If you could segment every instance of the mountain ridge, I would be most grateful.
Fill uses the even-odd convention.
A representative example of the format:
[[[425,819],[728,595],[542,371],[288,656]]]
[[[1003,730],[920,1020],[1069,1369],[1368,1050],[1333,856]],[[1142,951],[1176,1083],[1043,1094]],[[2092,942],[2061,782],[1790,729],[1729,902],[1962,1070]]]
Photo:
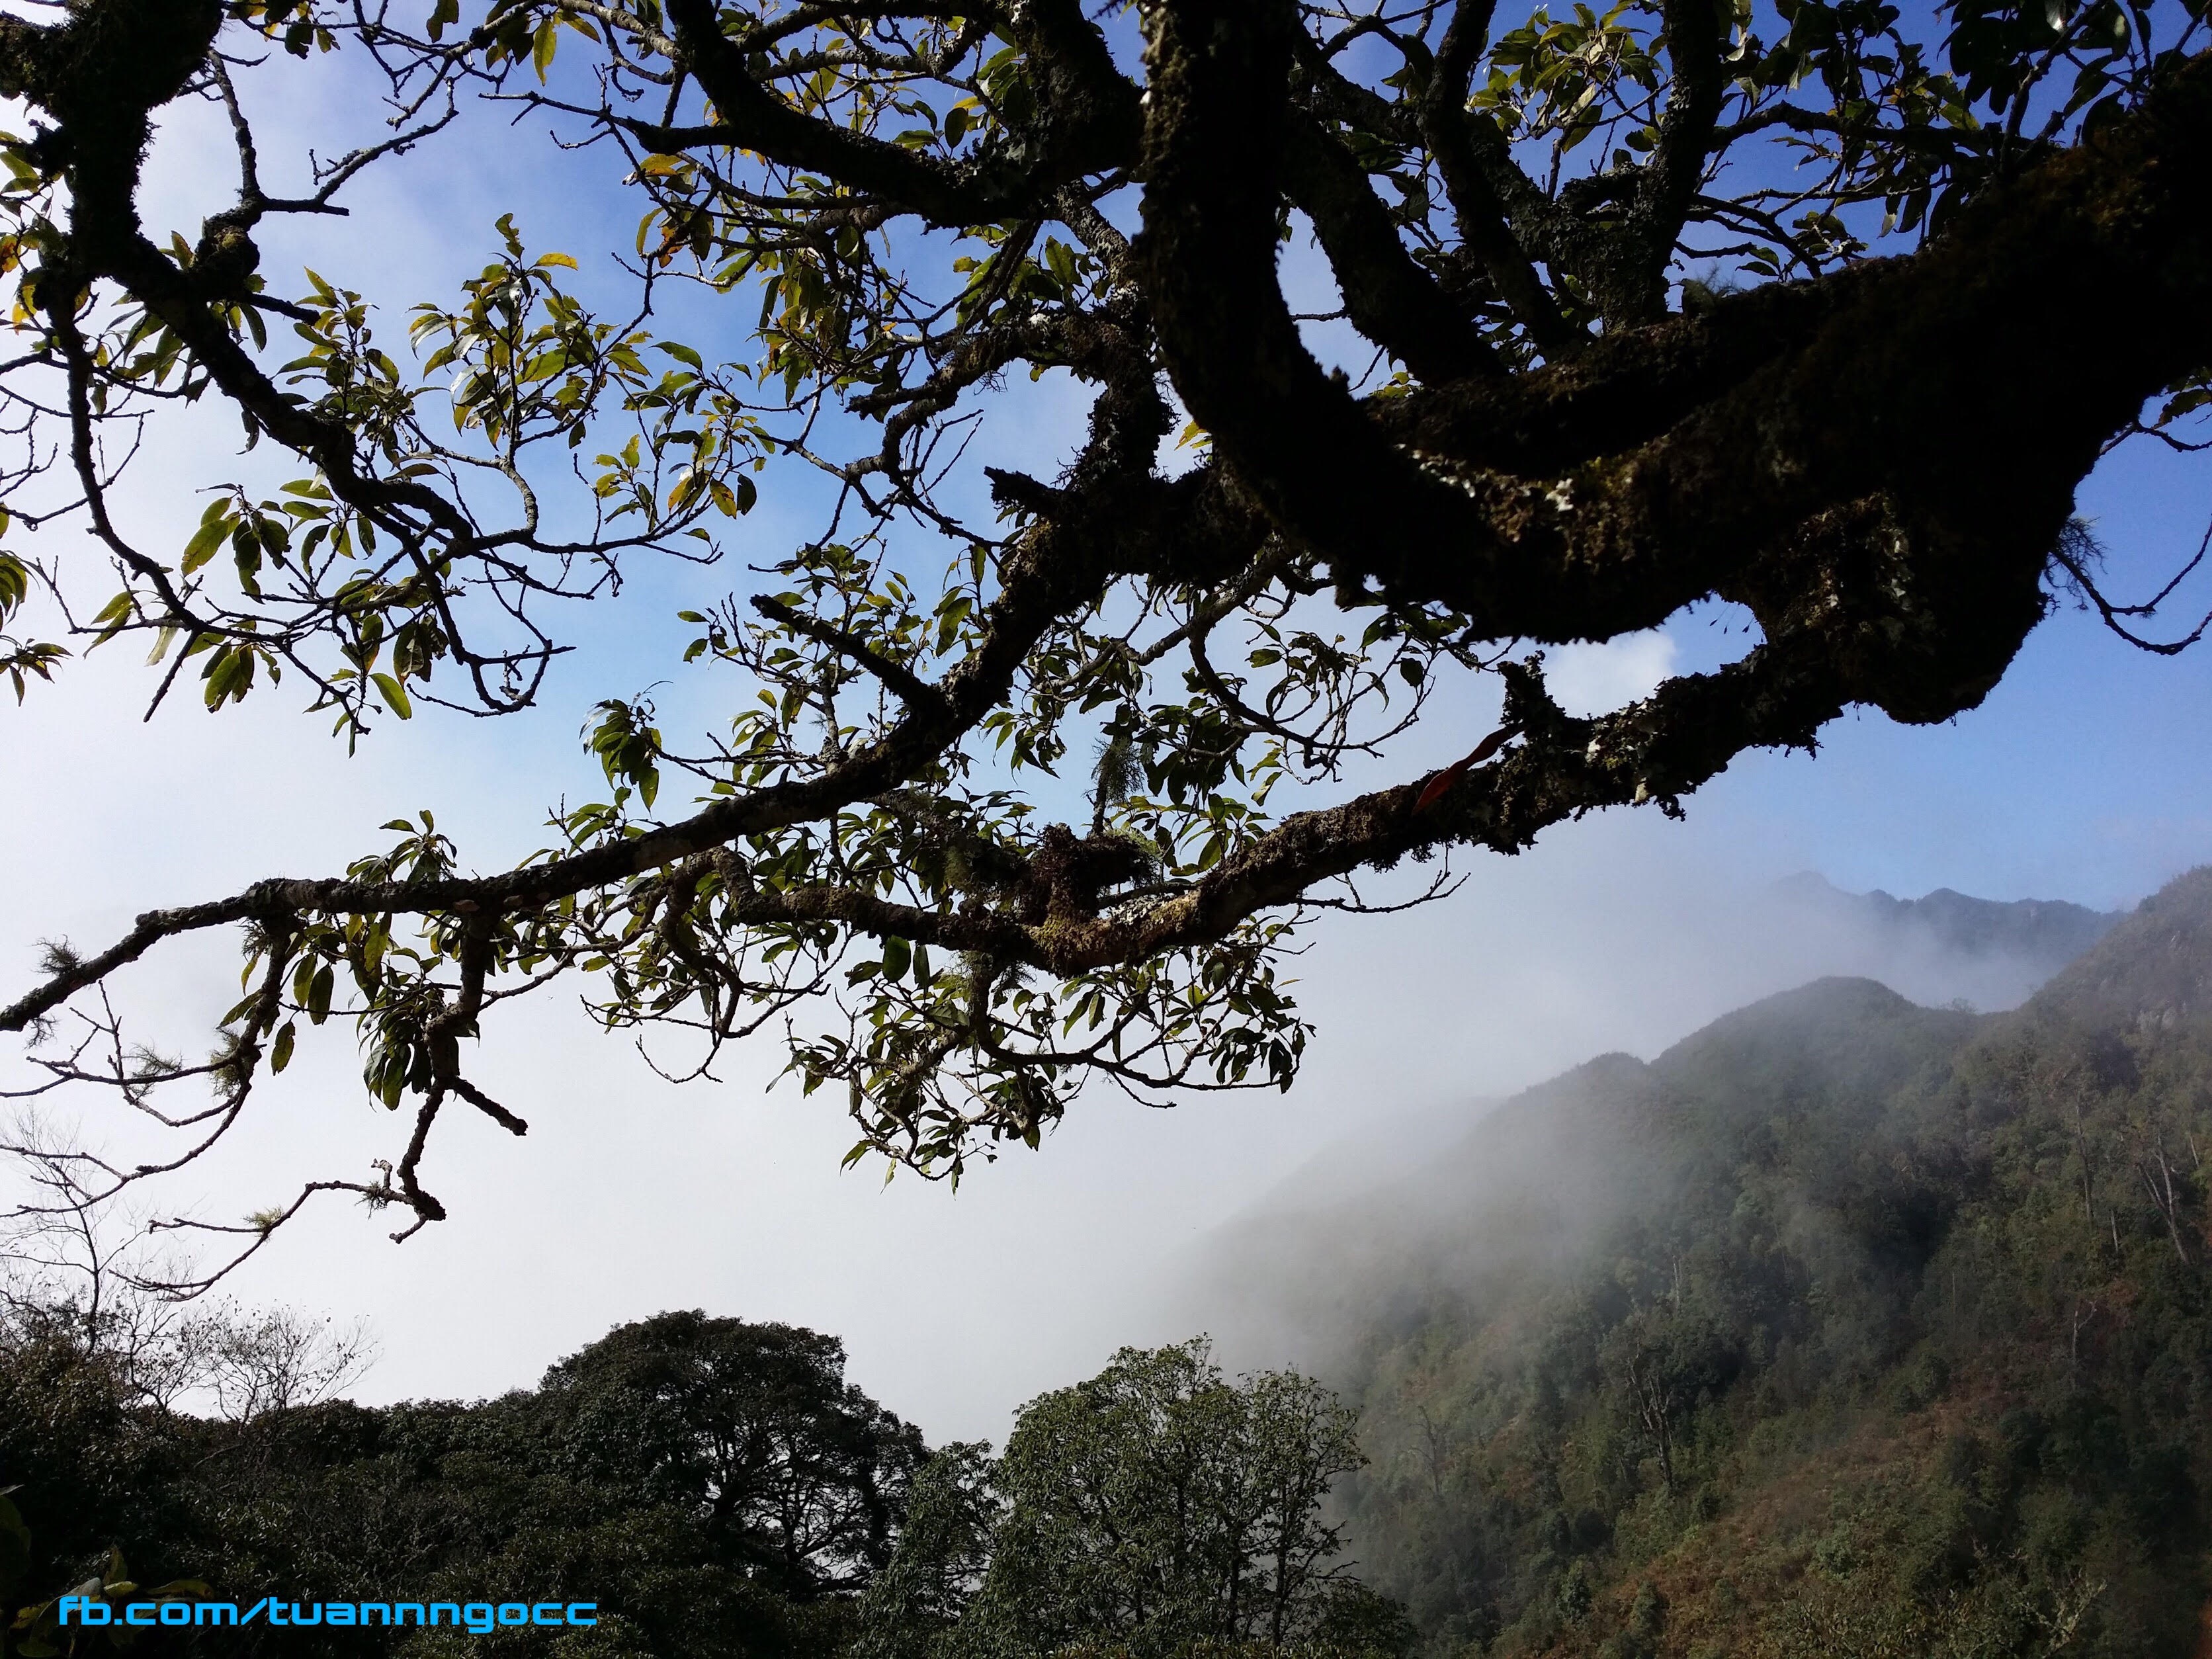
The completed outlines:
[[[1900,899],[1878,888],[1864,893],[1848,893],[1814,872],[1803,872],[1775,884],[1772,891],[1790,905],[1836,915],[1855,917],[1901,937],[1918,935],[1936,948],[1968,956],[2011,955],[2053,972],[2080,956],[2129,914],[2126,910],[2102,912],[2068,901],[2044,899],[1996,901],[1967,896],[1947,886],[1936,889],[1917,900]]]
[[[1362,1231],[1358,1249],[1388,1251],[1390,1233],[1431,1213],[1436,1204],[1415,1194],[1443,1179],[1467,1181],[1466,1164],[1497,1160],[1501,1133],[1510,1141],[1516,1103],[1539,1091],[1570,1086],[1592,1067],[1622,1062],[1641,1068],[1646,1061],[1615,1050],[1593,1056],[1527,1091],[1426,1108],[1390,1122],[1388,1132],[1406,1139],[1379,1155],[1361,1138],[1348,1137],[1315,1155],[1212,1235],[1211,1283],[1201,1267],[1200,1291],[1184,1297],[1233,1352],[1270,1353],[1283,1340],[1279,1322],[1268,1316],[1240,1332],[1236,1302],[1264,1270],[1238,1257],[1280,1259],[1312,1249],[1313,1218],[1393,1189],[1408,1196],[1401,1212]],[[1804,872],[1772,884],[1767,892],[1789,908],[1875,922],[1895,945],[1916,940],[1928,950],[2012,956],[2032,964],[2040,982],[2087,951],[2131,913],[2100,911],[2062,900],[1990,901],[1940,888],[1919,900],[1899,900],[1885,892],[1848,893],[1814,872]],[[1829,975],[1747,1003],[1678,1040],[1649,1062],[1654,1066],[1765,1008],[1813,994],[1819,986],[1858,983],[1900,1008],[1924,1008],[1869,975]],[[1290,1275],[1320,1283],[1317,1271]],[[1333,1254],[1344,1241],[1332,1237],[1327,1249]]]
[[[1247,1224],[1239,1286],[1277,1285],[1275,1352],[1287,1344],[1358,1404],[1370,1466],[1343,1495],[1361,1570],[1413,1610],[1437,1659],[1543,1654],[1562,1659],[1878,1659],[2045,1655],[2062,1629],[2067,1653],[2188,1659],[2212,1583],[2212,1229],[2199,1146],[2212,1143],[2212,870],[2197,870],[2099,929],[2088,949],[2014,1012],[1923,1007],[1866,978],[1823,978],[1724,1014],[1651,1059],[1602,1055],[1507,1100],[1407,1177],[1365,1195]]]

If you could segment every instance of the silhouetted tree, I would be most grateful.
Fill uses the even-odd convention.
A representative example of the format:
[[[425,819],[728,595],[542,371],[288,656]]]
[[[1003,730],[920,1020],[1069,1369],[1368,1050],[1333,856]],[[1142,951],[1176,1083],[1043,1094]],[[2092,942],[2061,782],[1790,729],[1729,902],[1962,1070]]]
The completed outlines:
[[[915,1470],[925,1455],[921,1435],[843,1378],[845,1352],[838,1339],[786,1325],[754,1323],[674,1312],[619,1328],[548,1372],[536,1404],[563,1465],[584,1480],[695,1514],[715,1549],[786,1595],[804,1599],[856,1588],[886,1561]]]

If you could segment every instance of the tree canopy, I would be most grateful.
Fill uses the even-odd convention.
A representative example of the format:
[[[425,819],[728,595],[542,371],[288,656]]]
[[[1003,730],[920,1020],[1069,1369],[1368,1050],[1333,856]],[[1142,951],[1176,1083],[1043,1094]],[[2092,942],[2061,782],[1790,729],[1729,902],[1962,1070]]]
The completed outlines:
[[[1349,1411],[1317,1384],[1288,1371],[1226,1380],[1200,1340],[1151,1352],[1124,1349],[1101,1376],[1025,1406],[1002,1459],[979,1443],[926,1450],[918,1432],[848,1382],[837,1339],[786,1325],[672,1311],[620,1327],[550,1369],[538,1387],[473,1403],[419,1401],[378,1407],[307,1399],[211,1419],[179,1409],[158,1348],[11,1274],[0,1324],[0,1656],[38,1659],[128,1650],[157,1656],[551,1654],[554,1659],[1024,1659],[1048,1653],[1118,1659],[1404,1659],[1415,1635],[1401,1608],[1361,1586],[1317,1510],[1334,1477],[1358,1464]],[[95,1598],[319,1601],[590,1601],[596,1626],[490,1632],[336,1621],[143,1630],[62,1627],[54,1598],[70,1591]],[[173,1303],[124,1298],[140,1311],[174,1314]]]
[[[480,1599],[486,1595],[599,1602],[603,1623],[509,1649],[647,1659],[830,1656],[846,1650],[860,1593],[890,1553],[923,1449],[920,1434],[846,1380],[841,1342],[793,1326],[672,1312],[620,1327],[549,1370],[539,1387],[471,1404],[425,1401],[376,1408],[328,1399],[217,1419],[191,1415],[161,1391],[166,1374],[65,1306],[0,1309],[0,1460],[15,1496],[16,1560],[0,1545],[0,1596],[12,1566],[33,1613],[0,1618],[0,1653],[33,1659],[69,1650],[51,1602],[113,1550],[145,1581],[173,1573],[189,1577],[191,1595],[249,1604],[264,1589],[307,1600]],[[366,1626],[311,1631],[261,1625],[155,1635],[155,1653],[448,1654],[454,1632]]]
[[[1335,1479],[1364,1462],[1353,1434],[1354,1414],[1320,1384],[1291,1371],[1227,1380],[1203,1340],[1152,1351],[1123,1350],[1099,1376],[1029,1402],[992,1476],[1001,1513],[988,1571],[967,1616],[973,1646],[1011,1655],[1061,1651],[1085,1641],[1165,1654],[1205,1642],[1304,1643],[1327,1629],[1330,1611],[1355,1584],[1342,1561],[1341,1528],[1323,1522],[1320,1510]]]
[[[702,1073],[724,1043],[780,1024],[802,1085],[843,1094],[869,1150],[938,1176],[1045,1130],[1094,1082],[1154,1100],[1291,1080],[1309,1032],[1279,973],[1301,924],[1402,863],[1523,848],[1547,826],[1604,807],[1680,803],[1748,748],[1807,747],[1847,708],[1933,723],[1978,703],[2057,597],[2069,593],[2148,648],[2156,607],[2106,596],[2073,490],[2114,443],[2181,444],[2206,392],[2212,76],[2195,0],[1950,0],[1923,14],[1870,0],[1662,0],[1501,15],[1491,3],[771,0],[68,0],[0,17],[0,87],[26,117],[1,149],[12,329],[0,664],[22,694],[93,642],[145,635],[155,702],[191,687],[215,709],[287,680],[349,742],[429,702],[495,715],[524,708],[639,559],[743,557],[757,575],[702,574],[686,660],[729,690],[720,730],[665,735],[646,696],[608,687],[586,729],[608,798],[561,811],[547,852],[477,872],[426,812],[344,871],[155,909],[104,949],[58,947],[0,1027],[42,1034],[46,1085],[108,1087],[142,1106],[165,1084],[208,1079],[214,1104],[165,1110],[181,1140],[147,1160],[74,1165],[87,1201],[172,1168],[226,1133],[309,1025],[356,1021],[370,1093],[410,1123],[376,1180],[321,1180],[243,1224],[190,1224],[249,1254],[319,1191],[349,1191],[420,1226],[447,1213],[422,1175],[439,1114],[467,1107],[523,1132],[464,1063],[499,1004],[578,975],[609,1028],[644,1030],[671,1073]],[[264,271],[258,241],[280,218],[332,214],[362,173],[476,131],[482,103],[527,114],[635,196],[635,243],[564,252],[504,217],[480,275],[387,322],[367,273]],[[1633,634],[1702,602],[1741,607],[1751,641],[1737,659],[1585,719],[1547,690],[1541,647]],[[248,986],[207,1061],[135,1049],[108,984],[166,939],[240,929]],[[173,545],[131,539],[109,504],[182,405],[232,411],[275,483],[214,486]],[[234,204],[173,231],[143,182],[149,134],[181,100],[218,106],[237,141]],[[257,100],[327,52],[384,91],[386,127],[353,148],[263,151]],[[1052,477],[996,462],[990,391],[1019,369],[1081,387],[1088,430]],[[796,477],[827,482],[830,506],[803,545],[763,548],[745,514]],[[713,341],[678,338],[664,320],[679,283],[726,301]],[[1468,726],[1440,772],[1403,759],[1422,720]],[[1285,261],[1316,248],[1334,303],[1301,313]],[[50,552],[61,523],[90,531],[92,554]]]

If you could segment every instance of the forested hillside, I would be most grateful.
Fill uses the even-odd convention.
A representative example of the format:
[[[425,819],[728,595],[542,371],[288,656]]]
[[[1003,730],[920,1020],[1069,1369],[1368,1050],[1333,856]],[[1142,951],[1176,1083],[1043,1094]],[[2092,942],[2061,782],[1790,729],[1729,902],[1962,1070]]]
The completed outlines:
[[[1504,1105],[1417,1182],[1331,1214],[1279,1218],[1246,1249],[1310,1239],[1290,1322],[1334,1332],[1333,1375],[1358,1402],[1370,1468],[1348,1483],[1345,1513],[1364,1577],[1407,1603],[1437,1653],[1638,1656],[2187,1656],[2199,1650],[2212,1475],[2212,1299],[2202,1149],[2212,1133],[2212,872],[2198,871],[2162,891],[2013,1013],[1919,1009],[1869,981],[1826,980],[1730,1015],[1649,1063],[1609,1055]]]

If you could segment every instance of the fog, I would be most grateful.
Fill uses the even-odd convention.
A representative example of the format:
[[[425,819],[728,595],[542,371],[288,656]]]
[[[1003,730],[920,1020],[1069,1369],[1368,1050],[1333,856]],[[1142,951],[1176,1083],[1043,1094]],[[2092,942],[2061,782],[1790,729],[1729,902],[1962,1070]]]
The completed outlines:
[[[854,1135],[837,1103],[774,1086],[782,1057],[769,1038],[744,1048],[715,1082],[673,1090],[560,996],[489,1021],[477,1077],[532,1124],[520,1142],[470,1115],[445,1126],[423,1176],[453,1218],[395,1247],[391,1222],[336,1199],[307,1213],[231,1282],[239,1297],[371,1320],[384,1352],[358,1397],[476,1396],[523,1384],[615,1323],[673,1306],[802,1323],[845,1338],[854,1380],[938,1438],[999,1438],[1022,1400],[1097,1370],[1115,1347],[1231,1328],[1254,1286],[1197,1289],[1225,1223],[1357,1191],[1431,1158],[1496,1100],[1609,1050],[1649,1057],[1733,1006],[1824,974],[1870,974],[1921,1002],[2008,1006],[2045,970],[2016,953],[1964,951],[1837,905],[1776,895],[1773,884],[1812,870],[1845,890],[2074,900],[2110,910],[2212,854],[2212,765],[2194,738],[2212,685],[2205,659],[2149,661],[2061,611],[1983,708],[1935,730],[1855,718],[1831,728],[1821,756],[1748,755],[1687,803],[1687,823],[1626,811],[1559,826],[1522,856],[1467,860],[1455,896],[1408,916],[1325,919],[1294,972],[1318,1036],[1293,1090],[1146,1110],[1094,1092],[1036,1152],[977,1169],[959,1192],[838,1165]],[[41,938],[105,945],[143,908],[210,898],[272,873],[323,874],[387,842],[381,822],[428,805],[478,868],[526,854],[550,805],[604,787],[575,735],[593,700],[657,682],[691,632],[672,612],[740,576],[643,571],[527,716],[491,724],[425,714],[378,733],[351,759],[289,684],[213,718],[185,696],[142,721],[153,677],[118,649],[73,661],[0,721],[0,998],[28,983]],[[391,309],[482,262],[493,216],[514,204],[556,244],[626,246],[635,216],[610,196],[565,198],[581,161],[523,143],[480,150],[465,169],[429,156],[366,181],[337,263],[404,283]],[[404,1127],[363,1097],[349,1033],[334,1022],[255,1103],[235,1141],[162,1187],[162,1207],[228,1222],[397,1152]],[[2203,528],[2177,462],[2123,453],[2084,490],[2122,591],[2153,586]],[[236,993],[235,943],[208,936],[159,951],[117,981],[136,1034],[196,1054]],[[125,508],[131,532],[180,544],[213,480],[240,470],[234,421],[191,416],[150,448]],[[1552,688],[1571,708],[1613,708],[1713,656],[1716,617],[1553,656]],[[992,413],[1000,457],[1049,471],[1080,421],[1080,404],[1053,379],[1012,386]],[[737,562],[781,553],[810,507],[768,492]],[[146,1142],[123,1115],[59,1107],[55,1122],[126,1158]],[[661,687],[665,725],[714,717],[730,686],[698,677]],[[158,178],[206,184],[210,155],[184,121],[156,152]],[[1413,775],[1464,752],[1472,738],[1446,720],[1398,761]],[[1274,1364],[1296,1340],[1240,1338],[1239,1360]],[[264,268],[276,282],[307,253],[272,241]],[[311,112],[270,111],[267,155]]]
[[[1625,929],[1588,941],[1577,957],[1545,963],[1523,1018],[1543,1018],[1542,996],[1571,978],[1582,994],[1608,998],[1616,1030],[1642,1030],[1510,1100],[1474,1093],[1389,1114],[1334,1140],[1188,1253],[1160,1293],[1175,1324],[1212,1331],[1229,1364],[1255,1368],[1291,1364],[1331,1374],[1346,1360],[1341,1347],[1389,1322],[1392,1308],[1419,1308],[1435,1291],[1489,1273],[1533,1271],[1594,1237],[1624,1202],[1648,1199],[1660,1174],[1620,1139],[1617,1107],[1588,1110],[1592,1092],[1616,1102],[1642,1087],[1634,1060],[1652,1059],[1717,1014],[1821,978],[1870,979],[1918,1004],[1992,1012],[2015,1006],[2120,918],[2066,903],[1999,905],[1946,891],[1911,902],[1884,894],[1847,896],[1811,872],[1778,882],[1696,893],[1683,881],[1637,919],[1650,934]],[[1605,966],[1633,962],[1660,969],[1608,975]],[[1515,1213],[1530,1204],[1531,1225],[1516,1228]]]

